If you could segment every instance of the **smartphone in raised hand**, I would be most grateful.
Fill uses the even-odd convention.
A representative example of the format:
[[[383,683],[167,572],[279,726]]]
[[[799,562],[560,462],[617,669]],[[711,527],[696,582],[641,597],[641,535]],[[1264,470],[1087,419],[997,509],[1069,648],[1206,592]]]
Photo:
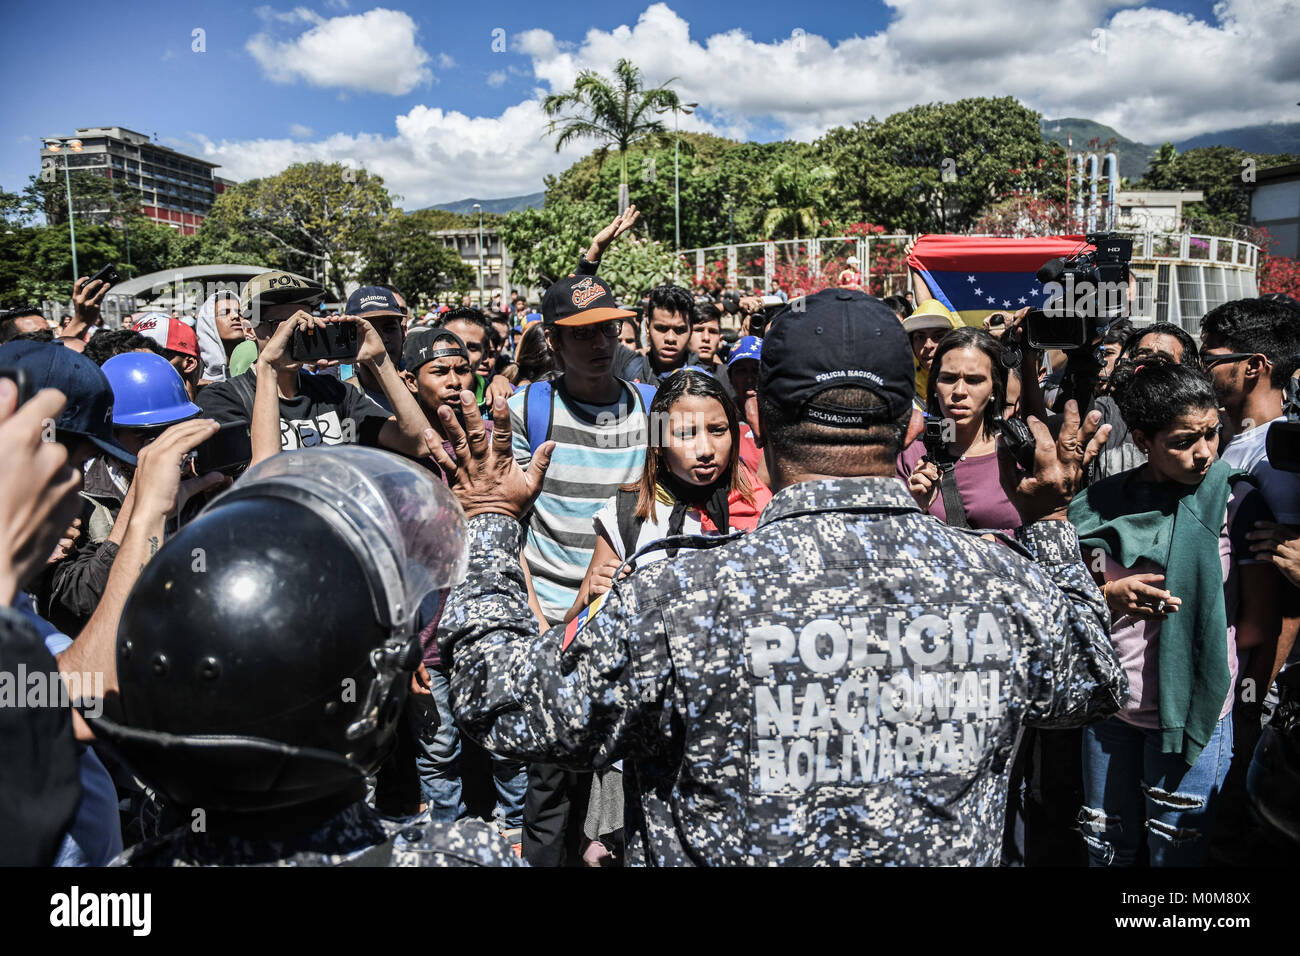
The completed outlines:
[[[291,355],[295,361],[310,362],[325,360],[349,360],[355,358],[359,350],[360,340],[358,323],[354,320],[327,321],[324,325],[295,329],[291,344]]]

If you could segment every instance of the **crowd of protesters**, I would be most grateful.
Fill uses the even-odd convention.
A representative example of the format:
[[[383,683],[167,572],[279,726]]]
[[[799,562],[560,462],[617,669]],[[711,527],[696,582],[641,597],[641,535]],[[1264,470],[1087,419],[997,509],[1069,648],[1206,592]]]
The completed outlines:
[[[111,670],[125,601],[158,548],[251,468],[295,449],[356,445],[381,449],[419,464],[438,483],[455,487],[467,421],[495,418],[520,469],[542,457],[545,470],[526,515],[517,560],[537,633],[590,621],[621,579],[649,565],[681,561],[699,539],[753,532],[775,488],[761,426],[764,334],[786,303],[720,289],[704,296],[667,281],[622,304],[598,275],[603,253],[637,221],[634,207],[611,222],[537,303],[517,294],[481,310],[464,301],[413,314],[408,290],[361,286],[337,315],[321,313],[322,289],[284,271],[254,277],[243,292],[209,296],[191,323],[164,312],[135,313],[121,329],[101,328],[97,308],[108,287],[78,281],[72,317],[52,330],[37,309],[13,309],[0,318],[0,431],[5,532],[0,601],[33,624],[61,672]],[[1005,760],[1003,865],[1229,865],[1296,858],[1298,808],[1270,806],[1262,763],[1264,729],[1300,704],[1294,643],[1300,615],[1300,475],[1269,464],[1268,430],[1286,418],[1287,389],[1300,367],[1300,304],[1279,296],[1231,301],[1206,314],[1193,336],[1177,325],[1111,322],[1087,349],[1097,368],[1077,412],[1061,384],[1070,355],[1009,349],[1027,310],[970,327],[931,296],[914,307],[910,294],[885,298],[911,345],[912,440],[896,452],[895,479],[927,520],[974,531],[1009,551],[1017,531],[1042,517],[1017,489],[1038,466],[1015,426],[1033,417],[1055,433],[1084,416],[1107,431],[1067,514],[1109,620],[1108,638],[1128,688],[1116,711],[1079,727],[1025,728]],[[625,821],[637,812],[621,760],[591,770],[493,752],[462,731],[438,621],[477,611],[449,606],[424,623],[394,748],[370,781],[367,802],[382,815],[450,823],[472,816],[490,822],[516,855],[533,866],[620,865],[627,856]],[[2,862],[101,866],[160,833],[168,798],[96,736],[75,709],[18,734],[15,721],[35,718],[1,707],[5,725],[0,806],[23,835],[6,837]],[[355,323],[357,347],[344,359],[295,358],[296,342],[339,322]],[[75,787],[55,788],[40,735],[75,735]],[[202,473],[203,448],[221,430],[241,450],[219,470]],[[862,282],[852,266],[839,279],[840,290]],[[4,669],[21,659],[7,635]],[[32,436],[54,420],[54,443]]]

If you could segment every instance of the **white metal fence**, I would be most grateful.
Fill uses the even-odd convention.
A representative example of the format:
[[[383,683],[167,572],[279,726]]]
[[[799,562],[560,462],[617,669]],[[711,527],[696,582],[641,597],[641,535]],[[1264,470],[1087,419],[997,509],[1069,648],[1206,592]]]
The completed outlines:
[[[864,276],[866,290],[877,295],[901,294],[911,286],[903,250],[916,235],[839,236],[713,246],[681,251],[688,271],[693,268],[697,286],[723,285],[750,293],[774,292],[780,286],[789,291],[811,292],[834,284],[842,270],[850,268]],[[1173,322],[1194,333],[1203,314],[1232,299],[1256,296],[1260,246],[1244,239],[1204,235],[1116,230],[1135,244],[1131,266],[1138,283],[1138,296],[1133,311],[1135,318]]]

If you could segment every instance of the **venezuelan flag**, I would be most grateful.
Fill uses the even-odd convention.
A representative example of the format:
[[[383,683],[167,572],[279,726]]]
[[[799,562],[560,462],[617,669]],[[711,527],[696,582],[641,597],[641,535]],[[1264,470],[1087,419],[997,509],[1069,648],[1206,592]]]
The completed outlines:
[[[1090,248],[1081,236],[1014,239],[941,235],[925,235],[918,238],[907,264],[923,278],[931,294],[966,324],[978,327],[993,312],[1013,313],[1024,307],[1043,308],[1047,297],[1035,274],[1049,259],[1069,256]]]
[[[597,614],[608,592],[600,595],[590,603],[573,619],[569,622],[565,629],[561,650],[566,650],[575,637],[577,633],[589,618]]]

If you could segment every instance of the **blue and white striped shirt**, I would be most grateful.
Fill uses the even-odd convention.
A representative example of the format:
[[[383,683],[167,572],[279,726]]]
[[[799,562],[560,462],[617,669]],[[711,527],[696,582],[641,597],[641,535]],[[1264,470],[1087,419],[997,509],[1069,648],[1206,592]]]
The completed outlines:
[[[637,388],[623,381],[624,393],[619,401],[605,407],[578,403],[566,394],[560,378],[552,383],[551,439],[556,445],[542,490],[526,520],[527,531],[524,554],[543,613],[551,624],[561,621],[574,602],[598,541],[593,518],[620,486],[639,480],[644,466],[647,443],[647,409]],[[526,421],[526,387],[507,401],[511,416],[513,453],[521,467],[527,468],[532,456]],[[547,438],[538,436],[537,446]]]

